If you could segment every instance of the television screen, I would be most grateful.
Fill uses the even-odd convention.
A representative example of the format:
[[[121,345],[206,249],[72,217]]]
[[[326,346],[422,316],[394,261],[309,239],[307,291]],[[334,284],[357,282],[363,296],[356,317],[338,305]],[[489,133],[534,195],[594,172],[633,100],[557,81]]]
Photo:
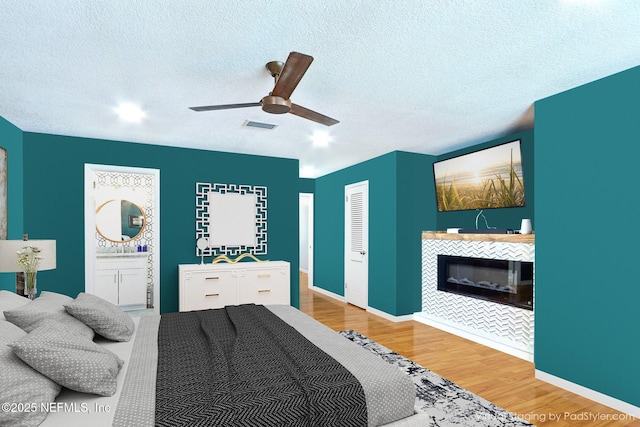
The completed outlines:
[[[520,207],[525,206],[525,200],[521,153],[521,140],[514,141],[434,163],[433,167],[438,211],[453,211],[495,208]]]

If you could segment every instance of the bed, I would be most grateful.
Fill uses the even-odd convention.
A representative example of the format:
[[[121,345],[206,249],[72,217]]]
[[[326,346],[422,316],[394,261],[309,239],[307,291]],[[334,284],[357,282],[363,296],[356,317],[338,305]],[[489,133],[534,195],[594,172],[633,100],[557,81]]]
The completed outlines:
[[[410,379],[396,368],[291,306],[234,306],[223,309],[131,318],[96,297],[81,293],[76,299],[45,291],[31,303],[21,297],[17,300],[6,291],[0,291],[0,306],[7,320],[0,318],[0,341],[4,340],[0,356],[11,358],[11,371],[22,370],[18,379],[0,376],[0,389],[16,389],[22,386],[20,378],[37,375],[37,380],[50,382],[36,387],[54,396],[55,400],[40,396],[48,413],[32,413],[14,425],[71,426],[128,426],[233,425],[234,422],[215,423],[204,421],[209,415],[219,416],[219,410],[229,402],[229,395],[246,397],[240,405],[231,409],[240,418],[236,425],[260,425],[248,416],[252,412],[265,425],[287,425],[276,417],[281,416],[292,425],[355,425],[408,427],[428,425],[428,419],[414,411],[415,389]],[[74,366],[58,380],[58,371],[43,375],[30,366],[39,366],[28,359],[35,352],[28,346],[53,347],[45,338],[31,338],[46,332],[57,340],[60,331],[67,331],[65,339],[83,341],[62,346],[55,362],[48,363],[44,371],[61,359],[71,358],[68,348],[87,345],[104,366],[103,372],[95,374],[93,364],[84,376],[77,373],[85,368]],[[39,401],[22,394],[6,395],[1,400],[14,405],[0,410],[0,424],[11,426],[6,409],[28,411],[43,408],[32,404]],[[244,320],[227,328],[239,331],[236,338],[216,338],[223,327],[201,328],[203,337],[192,338],[189,324],[212,324],[222,317]],[[69,313],[88,305],[112,323],[114,315],[120,323],[120,331],[102,330],[100,325],[76,312],[77,319]],[[261,375],[252,372],[229,386],[219,382],[231,364],[253,369]],[[89,381],[103,395],[70,390],[84,390],[82,384],[55,388],[58,382],[69,381],[66,376],[79,376],[78,382]],[[16,312],[38,320],[22,331],[15,329]],[[239,361],[226,360],[231,353],[218,353],[217,347],[226,347],[241,355]],[[319,352],[312,361],[295,361],[290,353],[300,353],[303,357]],[[248,329],[267,330],[266,338],[261,338],[241,332]],[[202,395],[202,386],[214,395],[208,403],[198,402]],[[302,400],[303,409],[295,409],[281,398]],[[281,382],[283,375],[289,377],[293,371],[295,390]],[[265,381],[277,384],[266,393],[260,388]],[[305,421],[296,421],[297,411],[309,414]],[[214,380],[210,385],[202,384],[201,378],[208,376]],[[237,383],[254,394],[240,394]],[[213,347],[200,351],[200,341]],[[315,393],[319,398],[318,403],[309,398]],[[252,326],[259,320],[268,326]],[[62,319],[65,327],[55,328]],[[341,415],[337,419],[330,419],[333,413]],[[270,408],[273,414],[261,414]],[[90,325],[91,333],[82,327]]]

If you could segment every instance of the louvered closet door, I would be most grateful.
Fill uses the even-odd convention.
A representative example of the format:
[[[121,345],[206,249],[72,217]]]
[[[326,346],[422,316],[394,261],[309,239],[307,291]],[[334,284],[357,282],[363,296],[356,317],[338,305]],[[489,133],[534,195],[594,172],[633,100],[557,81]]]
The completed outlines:
[[[345,187],[345,297],[348,303],[367,309],[368,304],[368,180]]]

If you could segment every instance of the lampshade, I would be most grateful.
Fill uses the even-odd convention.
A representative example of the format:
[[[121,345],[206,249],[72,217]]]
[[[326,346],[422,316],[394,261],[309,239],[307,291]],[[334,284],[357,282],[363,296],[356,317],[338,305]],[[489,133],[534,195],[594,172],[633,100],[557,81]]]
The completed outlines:
[[[38,264],[38,271],[45,270],[51,270],[56,268],[56,240],[0,240],[0,272],[22,272],[24,268],[17,263],[17,252],[25,247],[30,246],[37,247],[40,251],[41,258]]]

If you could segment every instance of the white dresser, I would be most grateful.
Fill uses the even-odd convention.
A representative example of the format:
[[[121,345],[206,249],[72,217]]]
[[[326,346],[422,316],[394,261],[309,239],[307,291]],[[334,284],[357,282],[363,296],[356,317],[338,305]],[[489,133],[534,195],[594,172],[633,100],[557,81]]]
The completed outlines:
[[[235,264],[197,264],[179,265],[179,311],[186,311],[215,308],[221,308],[227,305],[235,305],[248,303],[263,304],[290,304],[290,263],[283,261],[270,261],[265,263],[251,262],[243,262]]]

